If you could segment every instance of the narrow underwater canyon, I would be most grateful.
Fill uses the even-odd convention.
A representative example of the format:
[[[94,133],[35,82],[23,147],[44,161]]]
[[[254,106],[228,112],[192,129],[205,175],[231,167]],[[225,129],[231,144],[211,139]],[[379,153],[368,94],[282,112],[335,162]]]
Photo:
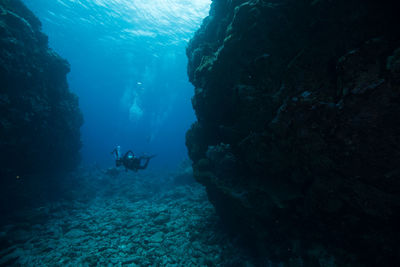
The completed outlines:
[[[399,264],[400,178],[400,29],[399,4],[395,1],[370,1],[284,0],[266,1],[260,0],[244,1],[217,0],[212,3],[210,14],[189,44],[187,54],[189,59],[188,72],[190,80],[196,88],[192,102],[198,120],[187,133],[186,141],[196,180],[205,186],[210,200],[226,223],[235,231],[250,239],[259,254],[291,266],[354,266],[395,266]]]
[[[187,46],[188,76],[195,89],[192,101],[197,120],[186,133],[186,143],[194,170],[187,161],[175,172],[147,170],[137,173],[114,168],[104,169],[95,164],[87,169],[80,167],[82,114],[77,96],[70,91],[66,78],[70,65],[48,46],[48,37],[41,31],[41,21],[19,0],[0,0],[0,215],[0,265],[85,266],[268,266],[272,267],[397,266],[400,260],[399,235],[400,215],[400,28],[399,5],[396,1],[350,0],[213,0],[209,15]],[[139,74],[133,71],[131,94],[150,88]],[[153,70],[129,52],[120,57],[130,57],[151,80]],[[160,109],[156,122],[168,116],[160,110],[173,107],[156,103],[167,99],[166,94],[153,101]],[[145,34],[146,38],[156,38],[154,32],[129,29],[136,34]],[[50,193],[57,195],[54,201],[38,202]],[[169,52],[165,64],[173,63],[176,54]],[[120,76],[109,82],[114,90]],[[92,116],[102,120],[107,111]],[[10,220],[3,219],[10,212],[16,212]],[[111,138],[105,134],[94,143]],[[145,142],[143,147],[150,146],[152,136]],[[225,228],[233,232],[233,237],[226,235]],[[101,94],[99,87],[94,87],[95,94]],[[31,204],[36,208],[18,209]],[[160,56],[154,47],[154,59]],[[64,191],[64,199],[56,194]],[[89,38],[105,37],[93,34]],[[172,81],[166,88],[174,88]],[[86,21],[84,16],[75,19]]]

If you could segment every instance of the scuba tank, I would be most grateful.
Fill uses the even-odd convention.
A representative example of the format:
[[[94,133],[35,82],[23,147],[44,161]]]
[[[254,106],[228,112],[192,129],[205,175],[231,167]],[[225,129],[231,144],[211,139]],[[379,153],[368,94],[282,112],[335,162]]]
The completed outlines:
[[[120,158],[120,146],[116,146],[112,152],[111,153],[111,154],[115,154],[114,155],[115,160],[119,160]]]
[[[116,149],[116,159],[120,159],[120,146],[117,146]]]

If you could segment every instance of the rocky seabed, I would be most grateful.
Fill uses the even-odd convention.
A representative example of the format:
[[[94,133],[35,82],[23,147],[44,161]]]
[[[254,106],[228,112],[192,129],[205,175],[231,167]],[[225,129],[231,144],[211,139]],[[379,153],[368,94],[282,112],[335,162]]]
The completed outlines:
[[[0,266],[226,266],[251,264],[234,245],[232,240],[222,229],[214,208],[208,201],[204,188],[198,184],[174,186],[165,181],[165,188],[158,175],[122,173],[116,176],[95,177],[87,174],[83,186],[75,192],[77,199],[53,202],[29,212],[21,213],[16,223],[7,224],[0,229],[1,248],[0,253]]]

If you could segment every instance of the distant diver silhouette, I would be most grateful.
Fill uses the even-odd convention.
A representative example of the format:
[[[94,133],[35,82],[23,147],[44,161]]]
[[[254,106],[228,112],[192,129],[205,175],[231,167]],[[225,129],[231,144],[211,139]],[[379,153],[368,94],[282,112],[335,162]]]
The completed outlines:
[[[118,167],[123,165],[124,166],[126,171],[131,170],[136,172],[140,170],[146,169],[149,163],[150,159],[151,159],[157,155],[148,156],[144,156],[136,157],[132,151],[131,150],[127,151],[123,157],[120,157],[120,146],[118,146],[110,153],[115,155],[116,165]],[[142,160],[146,160],[145,161],[143,165],[141,164]]]

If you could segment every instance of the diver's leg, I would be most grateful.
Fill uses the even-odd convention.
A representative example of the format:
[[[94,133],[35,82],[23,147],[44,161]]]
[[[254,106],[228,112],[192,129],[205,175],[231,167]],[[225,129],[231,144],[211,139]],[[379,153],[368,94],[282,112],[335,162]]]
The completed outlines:
[[[139,165],[139,168],[137,169],[146,169],[148,165],[151,158],[147,157],[141,157],[140,160],[144,159],[146,160],[144,164],[145,165]]]

